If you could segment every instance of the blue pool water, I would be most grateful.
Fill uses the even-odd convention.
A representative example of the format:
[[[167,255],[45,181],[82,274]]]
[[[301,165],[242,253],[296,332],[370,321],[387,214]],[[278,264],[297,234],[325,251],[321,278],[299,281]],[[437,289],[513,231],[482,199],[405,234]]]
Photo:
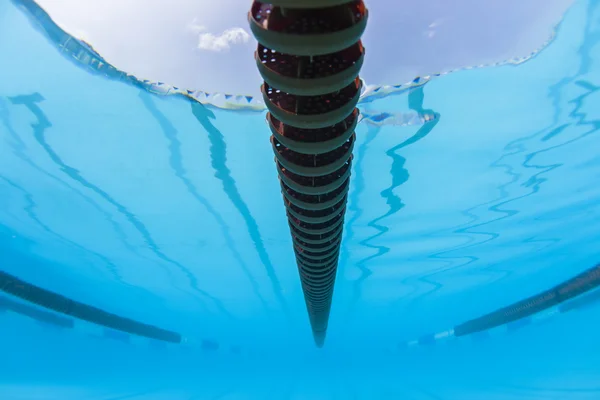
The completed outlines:
[[[593,269],[600,261],[600,137],[600,0],[580,0],[570,9],[551,44],[527,62],[490,68],[467,69],[364,97],[360,104],[363,120],[359,124],[343,243],[326,346],[319,350],[313,344],[262,108],[256,99],[234,96],[218,103],[207,96],[143,82],[114,70],[98,68],[101,57],[57,28],[27,0],[0,1],[0,273],[95,308],[176,334],[176,343],[103,326],[33,304],[0,284],[0,399],[40,399],[599,399],[600,391],[600,297],[592,285],[581,296],[511,320],[488,314],[549,290]],[[493,321],[484,329],[458,334],[470,320]]]

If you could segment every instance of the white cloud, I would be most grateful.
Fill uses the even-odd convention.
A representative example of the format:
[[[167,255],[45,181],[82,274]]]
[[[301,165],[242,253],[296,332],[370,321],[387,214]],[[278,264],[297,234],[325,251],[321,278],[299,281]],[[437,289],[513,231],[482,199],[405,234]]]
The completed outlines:
[[[431,39],[432,38],[437,34],[437,30],[444,21],[444,17],[433,22],[428,26],[428,30],[425,31],[425,35],[429,38]]]
[[[208,29],[204,26],[197,24],[197,20],[195,19],[189,26],[189,29],[195,33],[199,33],[198,46],[199,49],[218,52],[230,49],[231,45],[239,44],[248,42],[251,36],[242,28],[236,27],[228,29],[219,35],[217,35],[205,31]]]
[[[211,33],[201,33],[199,36],[199,42],[198,46],[200,49],[214,51],[220,51],[229,49],[231,45],[239,44],[248,42],[250,36],[243,28],[232,28],[226,30],[220,35],[215,35]]]

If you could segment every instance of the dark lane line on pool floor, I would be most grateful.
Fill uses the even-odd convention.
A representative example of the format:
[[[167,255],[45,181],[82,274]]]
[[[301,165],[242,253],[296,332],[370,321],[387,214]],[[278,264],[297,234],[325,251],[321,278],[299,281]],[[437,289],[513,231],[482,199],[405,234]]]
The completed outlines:
[[[98,308],[79,302],[29,283],[7,273],[0,271],[0,291],[51,310],[105,327],[140,336],[172,343],[181,343],[181,335],[175,332],[170,331],[104,311]],[[31,312],[22,307],[15,308],[23,313]],[[15,307],[13,303],[7,303],[14,311]],[[38,311],[37,318],[44,318]]]
[[[580,274],[550,289],[475,319],[468,321],[456,326],[454,329],[455,336],[462,336],[494,328],[501,325],[513,323],[519,320],[523,319],[586,293],[600,286],[600,265],[596,265]],[[576,306],[567,304],[564,308],[559,308],[560,312],[565,312],[577,308]],[[594,300],[599,296],[595,296],[587,300]],[[581,305],[589,303],[581,301]]]
[[[511,333],[537,322],[546,321],[548,318],[574,310],[583,309],[591,306],[600,301],[600,263],[593,267],[549,289],[481,316],[457,325],[452,329],[436,333],[425,334],[414,340],[403,341],[399,343],[399,348],[415,346],[430,346],[445,340],[462,337],[469,337],[476,342],[492,338],[491,329],[506,327],[506,333]]]

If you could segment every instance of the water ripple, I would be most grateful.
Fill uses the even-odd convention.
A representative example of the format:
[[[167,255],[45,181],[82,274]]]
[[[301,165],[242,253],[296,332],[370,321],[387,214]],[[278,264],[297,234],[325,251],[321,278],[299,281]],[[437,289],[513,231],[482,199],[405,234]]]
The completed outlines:
[[[210,119],[215,119],[214,114],[205,107],[198,103],[192,101],[191,104],[193,114],[197,120],[207,132],[210,145],[210,155],[215,177],[221,181],[224,191],[229,199],[243,219],[246,225],[248,233],[254,245],[256,251],[263,265],[270,280],[273,291],[287,316],[288,312],[287,303],[283,295],[282,289],[271,261],[266,249],[257,224],[249,208],[241,196],[235,182],[227,165],[227,145],[221,132],[211,123]]]
[[[93,255],[101,260],[106,265],[108,270],[115,280],[121,283],[124,283],[121,275],[119,274],[118,269],[115,264],[106,257],[101,254],[84,247],[73,241],[54,231],[47,225],[41,221],[35,211],[37,205],[33,198],[32,194],[5,176],[0,175],[0,180],[3,180],[8,185],[22,193],[25,199],[26,205],[23,209],[30,219],[44,231],[54,237],[67,244],[85,252]],[[139,288],[137,286],[131,285],[128,286]]]
[[[509,142],[505,147],[506,153],[489,165],[493,168],[503,168],[505,173],[511,179],[497,187],[500,193],[497,198],[471,207],[461,213],[470,220],[448,229],[453,234],[468,234],[467,241],[461,244],[430,255],[426,258],[449,262],[444,266],[419,277],[418,281],[433,287],[416,299],[421,299],[441,289],[442,284],[430,279],[434,276],[449,270],[462,268],[479,260],[479,257],[465,255],[453,256],[452,253],[482,245],[498,238],[499,234],[495,232],[477,231],[473,230],[516,215],[519,211],[515,209],[502,209],[501,207],[533,195],[539,192],[542,184],[547,181],[547,174],[561,167],[563,163],[554,163],[547,165],[534,164],[534,158],[544,153],[569,145],[597,132],[600,127],[600,121],[594,120],[588,121],[585,113],[581,112],[585,98],[596,92],[599,87],[589,82],[578,78],[590,72],[592,59],[590,54],[593,48],[600,40],[600,32],[591,32],[593,13],[600,3],[590,1],[587,17],[585,40],[578,50],[580,57],[580,67],[573,76],[561,79],[550,87],[548,95],[552,102],[554,110],[553,119],[548,126],[527,136]],[[538,137],[540,144],[559,137],[574,125],[589,126],[590,130],[574,138],[565,141],[559,144],[528,153],[527,145],[532,146],[533,141]],[[558,125],[564,108],[563,94],[569,84],[574,84],[585,90],[585,93],[569,101],[568,104],[574,104],[574,110],[567,115],[575,121]],[[510,162],[505,160],[521,154],[523,158],[519,166],[534,173],[525,178]],[[514,271],[487,266],[485,270],[494,272],[498,280],[503,279],[511,275]],[[530,188],[529,192],[519,196],[510,197],[509,187],[519,184],[523,187]],[[501,215],[499,217],[480,222],[480,216],[472,212],[487,206],[483,214],[490,212]],[[545,239],[527,238],[526,243],[547,243],[543,248],[557,244],[560,240],[551,238]],[[439,232],[427,236],[440,236]]]
[[[178,131],[163,113],[156,106],[148,93],[141,91],[140,97],[145,107],[158,123],[169,144],[169,163],[176,177],[181,180],[190,195],[204,207],[215,219],[221,228],[227,244],[237,262],[250,282],[254,292],[261,303],[266,312],[269,313],[269,309],[267,304],[261,294],[257,283],[237,249],[229,228],[223,218],[215,209],[209,201],[200,194],[197,188],[187,175],[187,172],[183,164],[183,157],[181,153],[181,144],[178,138]]]
[[[409,108],[421,115],[434,115],[435,117],[428,120],[413,136],[390,149],[386,151],[386,155],[392,159],[392,164],[390,172],[392,182],[389,187],[380,193],[381,197],[385,199],[388,209],[384,214],[368,222],[368,226],[377,230],[375,234],[359,242],[361,246],[376,250],[375,254],[370,255],[358,261],[355,266],[361,271],[361,275],[353,284],[353,294],[350,304],[350,309],[353,309],[360,299],[363,284],[373,272],[367,265],[371,261],[388,253],[390,249],[385,246],[375,245],[370,243],[389,232],[389,228],[379,222],[399,212],[404,206],[401,198],[394,194],[395,190],[409,180],[409,173],[404,167],[406,159],[396,152],[423,139],[433,130],[440,120],[440,116],[432,110],[424,108],[424,86],[418,86],[408,93]],[[348,225],[352,226],[353,222],[361,216],[357,205],[358,197],[364,188],[364,184],[360,163],[355,169],[359,172],[360,180],[356,179],[355,189],[351,199],[351,210],[357,210]],[[363,152],[379,130],[379,127],[369,129],[370,139],[359,148],[358,154],[359,160],[363,159]]]
[[[80,197],[97,211],[105,217],[103,218],[111,224],[119,240],[127,250],[135,254],[139,255],[136,249],[128,243],[127,238],[120,226],[114,219],[112,215],[104,210],[91,198],[59,177],[47,171],[38,165],[29,157],[25,153],[26,145],[11,125],[10,120],[9,110],[3,97],[0,97],[0,119],[14,142],[9,144],[13,149],[13,153],[22,161],[41,174],[49,178],[68,189]]]
[[[184,266],[178,262],[170,258],[159,249],[145,225],[134,216],[126,207],[115,200],[110,195],[94,184],[82,177],[79,171],[65,163],[46,141],[45,134],[45,130],[53,126],[37,103],[42,102],[44,99],[42,95],[38,93],[33,94],[17,96],[9,98],[12,103],[22,105],[28,108],[37,119],[36,123],[32,124],[35,139],[46,152],[53,162],[69,177],[83,186],[93,191],[109,203],[113,205],[136,229],[141,234],[151,251],[160,259],[176,267],[187,277],[193,290],[202,296],[212,301],[219,310],[225,315],[232,317],[220,300],[211,295],[206,291],[199,288],[197,278]]]

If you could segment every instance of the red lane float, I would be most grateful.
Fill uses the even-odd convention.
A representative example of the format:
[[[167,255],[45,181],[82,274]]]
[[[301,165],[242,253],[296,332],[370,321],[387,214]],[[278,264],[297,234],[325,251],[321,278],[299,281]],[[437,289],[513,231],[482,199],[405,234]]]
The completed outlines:
[[[264,80],[262,92],[268,110],[267,119],[272,134],[271,139],[298,268],[315,342],[320,347],[324,345],[336,275],[349,185],[355,133],[359,113],[356,107],[363,86],[358,74],[363,64],[365,51],[360,39],[366,27],[368,12],[362,0],[272,0],[268,2],[254,1],[248,16],[251,29],[259,43],[255,56],[257,67]]]

